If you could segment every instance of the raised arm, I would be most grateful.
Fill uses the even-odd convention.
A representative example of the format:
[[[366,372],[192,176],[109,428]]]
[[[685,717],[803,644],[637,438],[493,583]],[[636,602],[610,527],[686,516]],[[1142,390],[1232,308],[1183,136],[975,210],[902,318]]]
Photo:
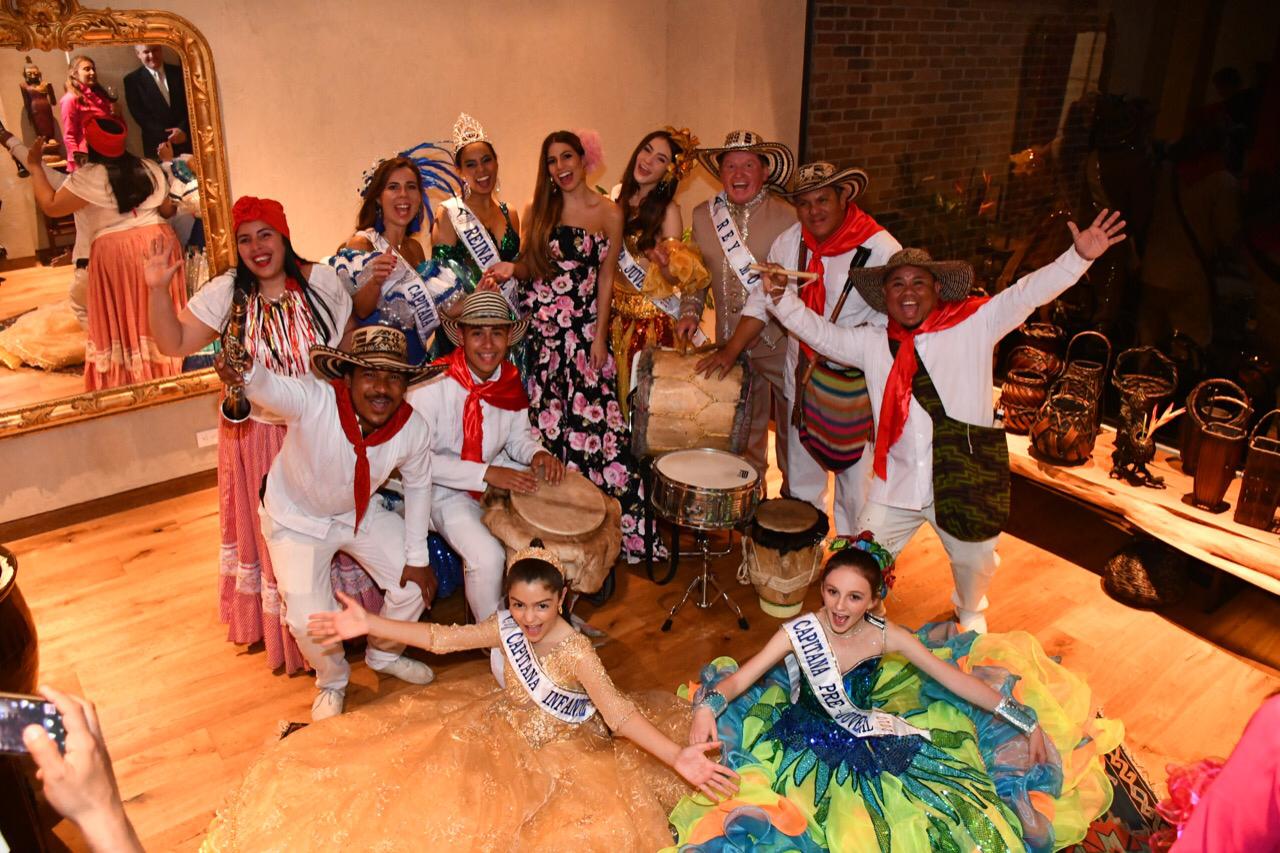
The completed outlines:
[[[252,365],[243,371],[246,396],[253,404],[261,406],[280,416],[287,423],[295,423],[301,420],[305,413],[308,393],[307,380],[279,375],[268,369],[259,365]],[[323,392],[331,393],[327,386]]]
[[[824,356],[845,365],[861,368],[867,362],[867,342],[874,336],[884,334],[883,329],[870,327],[842,328],[824,319],[806,307],[793,289],[788,289],[776,304],[770,301],[769,309],[788,331]]]
[[[786,631],[780,628],[770,639],[762,650],[742,664],[736,671],[724,679],[712,690],[700,689],[696,698],[689,740],[692,745],[716,740],[716,718],[728,703],[744,692],[784,658],[791,651],[791,644]],[[718,699],[711,694],[718,694]]]
[[[31,174],[33,195],[46,216],[53,217],[67,216],[87,206],[89,202],[74,193],[71,187],[64,185],[55,190],[44,170],[42,154],[46,140],[42,137],[37,137],[27,152],[27,166]],[[69,179],[73,185],[74,181]]]
[[[218,337],[220,331],[198,318],[191,307],[210,301],[219,285],[210,284],[205,286],[215,288],[207,293],[202,288],[180,314],[176,310],[170,290],[171,281],[183,261],[169,263],[169,251],[161,238],[154,238],[144,263],[143,276],[148,288],[148,314],[153,338],[162,353],[172,357],[183,357],[198,352]]]
[[[429,652],[441,654],[465,650],[497,647],[500,641],[496,618],[491,617],[476,625],[441,625],[390,619],[368,612],[352,597],[339,590],[334,594],[344,606],[343,610],[309,614],[308,633],[311,638],[322,645],[331,645],[365,635],[417,647]]]

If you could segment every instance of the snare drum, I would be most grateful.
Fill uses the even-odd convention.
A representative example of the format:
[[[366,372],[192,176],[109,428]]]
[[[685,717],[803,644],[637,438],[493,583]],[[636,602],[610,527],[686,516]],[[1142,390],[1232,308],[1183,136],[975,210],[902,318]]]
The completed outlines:
[[[742,542],[743,561],[739,570],[739,581],[751,583],[756,589],[762,611],[778,618],[789,618],[800,612],[808,587],[819,573],[824,552],[824,541],[829,529],[827,516],[807,502],[788,498],[779,498],[761,502]]]
[[[541,483],[534,494],[521,494],[492,489],[486,494],[483,521],[495,537],[504,544],[508,560],[518,551],[529,546],[531,540],[538,537],[564,564],[566,583],[577,592],[589,594],[599,591],[619,554],[621,543],[621,509],[618,500],[607,495],[577,470],[567,470],[560,484]]]
[[[707,355],[707,351],[701,350],[683,354],[673,349],[651,349],[640,354],[636,370],[637,382],[633,404],[632,451],[638,457],[654,457],[669,451],[706,447],[736,453],[743,451],[747,437],[750,414],[747,404],[750,385],[744,363],[737,364],[721,379],[706,378],[695,370],[697,362]]]
[[[702,448],[668,452],[655,462],[651,501],[656,511],[666,519],[676,524],[701,530],[732,528],[750,517],[759,499],[759,477],[755,468],[742,457],[717,449]]]

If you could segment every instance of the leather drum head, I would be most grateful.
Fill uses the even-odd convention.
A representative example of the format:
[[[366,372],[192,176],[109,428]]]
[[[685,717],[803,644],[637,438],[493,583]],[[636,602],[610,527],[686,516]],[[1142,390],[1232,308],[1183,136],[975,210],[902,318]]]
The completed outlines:
[[[786,498],[780,498],[761,502],[756,509],[755,520],[758,525],[768,530],[783,533],[800,533],[809,531],[819,520],[819,511],[808,502]]]
[[[560,484],[541,483],[534,494],[510,494],[510,503],[513,511],[530,525],[549,534],[563,536],[580,536],[598,529],[606,517],[605,495],[579,471],[567,470]]]

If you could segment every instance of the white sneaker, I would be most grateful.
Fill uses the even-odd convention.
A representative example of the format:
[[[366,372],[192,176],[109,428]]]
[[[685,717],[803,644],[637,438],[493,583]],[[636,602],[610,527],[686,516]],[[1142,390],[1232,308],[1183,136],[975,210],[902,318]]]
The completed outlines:
[[[970,631],[980,634],[986,634],[988,630],[987,622],[983,613],[956,609],[956,620],[959,626],[962,631]]]
[[[318,722],[324,719],[337,716],[343,712],[345,696],[345,689],[319,688],[312,706],[312,716],[313,722]]]
[[[423,685],[430,683],[434,680],[434,674],[430,667],[424,663],[402,655],[389,663],[381,665],[375,665],[367,661],[370,668],[377,672],[392,676],[409,683]]]

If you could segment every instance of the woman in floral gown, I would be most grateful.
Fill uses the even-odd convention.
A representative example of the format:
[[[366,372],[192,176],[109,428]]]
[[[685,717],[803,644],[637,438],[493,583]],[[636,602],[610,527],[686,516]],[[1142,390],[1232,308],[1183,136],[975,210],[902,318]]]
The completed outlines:
[[[523,288],[522,305],[531,322],[532,367],[526,379],[530,400],[530,417],[546,448],[569,466],[579,470],[605,491],[620,500],[622,508],[622,551],[630,560],[644,556],[644,514],[639,473],[630,449],[630,431],[621,411],[616,389],[617,365],[609,347],[610,306],[622,235],[622,215],[617,205],[588,186],[585,148],[577,134],[559,130],[543,140],[533,204],[525,217],[524,252],[519,262],[495,264],[485,276],[500,282],[512,276],[532,282]]]
[[[821,581],[823,608],[786,623],[760,652],[740,667],[724,657],[705,668],[695,704],[690,743],[721,740],[726,764],[741,774],[738,796],[716,804],[697,796],[686,797],[671,814],[682,851],[780,853],[784,851],[878,851],[882,853],[1051,851],[1080,841],[1091,821],[1109,807],[1112,791],[1099,757],[1120,743],[1121,723],[1093,716],[1088,685],[1047,656],[1031,634],[957,634],[954,623],[926,627],[915,634],[870,614],[884,594],[883,571],[893,558],[879,546],[865,539],[831,557]]]

